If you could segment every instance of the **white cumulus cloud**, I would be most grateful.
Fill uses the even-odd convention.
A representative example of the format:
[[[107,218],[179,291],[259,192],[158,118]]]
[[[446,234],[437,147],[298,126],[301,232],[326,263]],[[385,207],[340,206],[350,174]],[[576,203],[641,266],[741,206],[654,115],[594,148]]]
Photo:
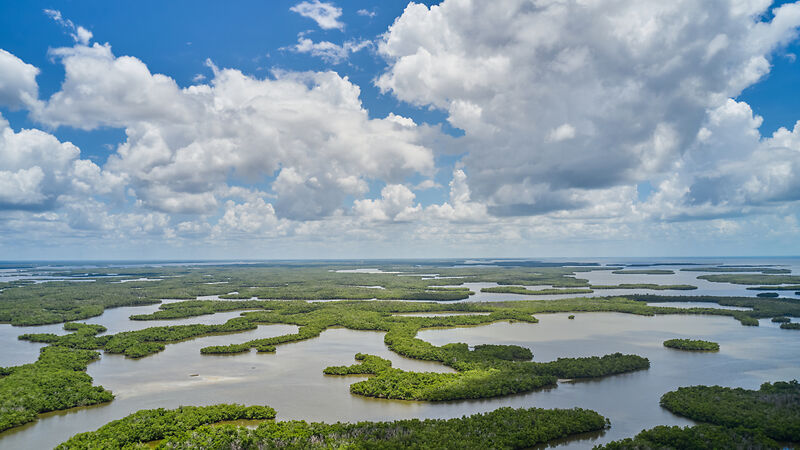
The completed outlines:
[[[338,20],[342,13],[342,9],[329,2],[322,2],[317,0],[311,1],[303,1],[290,8],[290,11],[295,12],[304,17],[310,18],[316,22],[321,29],[343,29],[345,24]]]
[[[642,0],[637,2],[558,0],[539,1],[503,0],[489,2],[446,0],[431,7],[411,2],[379,42],[379,50],[390,66],[375,82],[380,89],[412,104],[437,108],[447,113],[449,122],[466,133],[460,140],[474,201],[485,203],[497,215],[524,215],[583,208],[593,197],[593,191],[629,185],[670,173],[696,139],[707,114],[768,74],[771,54],[796,37],[800,18],[800,4],[790,3],[773,9],[771,21],[763,18],[770,1],[714,0],[710,2]]]

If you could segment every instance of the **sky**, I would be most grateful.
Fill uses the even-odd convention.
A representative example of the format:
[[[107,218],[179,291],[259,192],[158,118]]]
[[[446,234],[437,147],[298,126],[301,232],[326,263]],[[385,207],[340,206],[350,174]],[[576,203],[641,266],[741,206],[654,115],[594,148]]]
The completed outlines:
[[[800,3],[761,0],[637,0],[445,0],[440,2],[283,0],[224,3],[213,1],[0,1],[0,259],[216,259],[655,256],[780,256],[800,254],[800,40]]]

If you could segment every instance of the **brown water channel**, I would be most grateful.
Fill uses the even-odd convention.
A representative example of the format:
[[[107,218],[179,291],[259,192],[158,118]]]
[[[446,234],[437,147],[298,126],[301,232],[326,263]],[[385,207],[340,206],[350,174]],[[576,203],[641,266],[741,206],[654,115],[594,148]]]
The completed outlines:
[[[395,367],[414,371],[450,370],[436,363],[411,360],[392,353],[383,345],[383,333],[331,328],[312,340],[278,346],[277,354],[248,353],[230,356],[201,355],[198,350],[203,346],[225,344],[294,332],[295,326],[271,325],[243,333],[201,338],[167,346],[164,352],[138,360],[105,354],[100,361],[90,364],[88,371],[97,383],[113,391],[118,397],[109,404],[46,414],[39,421],[0,434],[0,449],[49,448],[76,433],[91,430],[140,409],[229,402],[270,405],[278,410],[278,420],[297,419],[328,422],[414,418],[448,418],[488,411],[504,406],[521,407],[569,408],[577,406],[593,409],[610,418],[613,426],[603,434],[560,443],[559,448],[588,448],[595,444],[636,434],[642,429],[661,424],[687,425],[691,423],[658,407],[659,396],[680,386],[707,384],[756,388],[764,381],[800,378],[800,339],[797,331],[781,330],[765,319],[759,327],[745,327],[729,317],[687,316],[667,316],[646,317],[615,313],[578,313],[575,320],[567,320],[567,314],[539,315],[539,324],[499,323],[476,327],[422,331],[419,337],[437,345],[453,342],[515,344],[531,348],[537,361],[620,352],[648,356],[652,365],[649,370],[591,381],[561,382],[557,388],[520,395],[485,400],[436,403],[378,400],[350,395],[348,385],[364,378],[359,376],[339,377],[322,375],[324,366],[352,364],[355,352],[373,353],[392,360]],[[662,341],[674,337],[703,338],[721,343],[719,353],[688,353],[662,347]]]

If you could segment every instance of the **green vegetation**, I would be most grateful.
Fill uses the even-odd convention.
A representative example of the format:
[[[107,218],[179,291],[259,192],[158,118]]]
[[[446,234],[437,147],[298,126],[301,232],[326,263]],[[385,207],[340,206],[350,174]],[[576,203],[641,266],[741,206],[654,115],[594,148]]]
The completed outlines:
[[[567,267],[571,263],[557,264],[526,261],[504,263],[494,267],[452,267],[453,261],[374,262],[375,266],[385,273],[346,273],[339,270],[364,268],[357,264],[333,264],[324,262],[272,263],[239,265],[120,268],[95,269],[92,273],[69,271],[49,274],[87,282],[55,281],[37,284],[27,281],[0,283],[0,322],[16,325],[38,325],[81,320],[100,315],[107,308],[159,303],[161,299],[180,299],[193,300],[200,296],[217,295],[227,299],[287,299],[310,300],[336,299],[359,300],[369,299],[390,300],[432,300],[445,301],[467,299],[471,293],[467,288],[456,286],[465,282],[496,282],[501,285],[551,285],[555,287],[588,287],[587,280],[575,278],[578,273],[597,269],[597,266]],[[159,281],[119,282],[145,277]],[[424,275],[433,271],[443,278],[435,279]],[[366,286],[381,286],[382,290]]]
[[[680,350],[695,351],[719,351],[720,347],[718,343],[709,341],[701,340],[679,339],[672,339],[663,342],[663,346]]]
[[[734,429],[739,427],[763,434],[772,439],[779,441],[800,442],[800,383],[795,380],[788,382],[763,383],[758,391],[716,386],[705,386],[683,387],[663,395],[661,399],[661,405],[675,414],[699,421]]]
[[[98,352],[60,347],[49,346],[42,349],[38,360],[34,363],[7,368],[0,368],[0,373],[6,376],[0,377],[0,431],[34,421],[39,413],[95,404],[111,401],[114,395],[100,386],[92,386],[92,379],[85,371],[88,364],[99,357]]]
[[[331,327],[385,332],[384,340],[391,350],[406,357],[441,362],[457,371],[449,374],[414,373],[395,369],[379,358],[365,355],[358,365],[335,369],[347,373],[369,373],[375,376],[351,386],[353,393],[382,397],[436,400],[491,397],[553,385],[558,378],[596,377],[646,368],[650,362],[637,356],[613,354],[602,357],[564,359],[543,363],[531,361],[528,350],[513,346],[478,346],[471,350],[464,344],[434,346],[415,337],[420,330],[441,327],[477,326],[499,321],[535,322],[534,313],[616,312],[642,315],[667,314],[702,314],[731,316],[745,325],[758,325],[758,319],[785,316],[800,317],[800,301],[776,298],[631,295],[618,297],[479,303],[445,303],[358,300],[313,303],[285,298],[381,298],[385,296],[409,299],[431,298],[449,300],[470,296],[468,288],[448,286],[464,282],[498,282],[502,289],[518,289],[525,285],[555,285],[559,293],[590,289],[588,282],[575,277],[581,272],[598,268],[540,265],[434,268],[443,277],[461,277],[456,279],[425,279],[432,265],[408,263],[379,265],[382,270],[405,272],[401,275],[390,273],[343,273],[336,270],[354,268],[346,265],[292,263],[238,266],[127,269],[99,270],[93,283],[0,283],[0,321],[15,324],[49,323],[98,315],[107,307],[153,303],[162,298],[183,298],[189,301],[164,304],[155,313],[134,315],[136,321],[183,318],[226,311],[243,311],[243,315],[220,325],[189,325],[157,327],[105,336],[103,326],[67,322],[64,327],[70,334],[24,334],[21,339],[49,344],[45,353],[96,356],[95,349],[136,358],[162,351],[167,344],[203,336],[252,330],[260,324],[297,325],[297,333],[201,349],[206,355],[249,351],[273,352],[282,344],[312,338]],[[90,385],[92,380],[83,371],[88,361],[60,378],[58,389],[47,387],[47,381],[31,375],[41,360],[31,365],[0,369],[0,390],[12,385],[20,388],[1,400],[11,406],[0,413],[9,426],[32,420],[37,412],[111,400],[111,393]],[[753,311],[649,306],[645,302],[685,302],[689,301],[751,307]],[[442,311],[468,312],[489,314],[434,317],[395,316],[398,314]],[[161,281],[117,283],[121,278],[158,277]],[[195,300],[199,295],[217,295],[241,301]],[[55,392],[47,401],[29,400],[43,397]],[[785,323],[786,328],[796,328],[797,324]],[[365,288],[382,285],[385,289]],[[283,300],[260,300],[275,297]]]
[[[144,290],[137,289],[140,283],[112,283],[109,279],[95,282],[50,282],[38,284],[22,284],[0,283],[0,323],[9,323],[19,326],[39,325],[86,319],[102,314],[104,309],[125,306],[136,306],[159,303],[159,299],[147,296]]]
[[[800,317],[800,302],[794,299],[784,298],[725,297],[705,296],[665,296],[645,294],[634,294],[624,296],[627,298],[649,303],[668,302],[710,302],[725,306],[745,307],[752,308],[752,311],[743,311],[716,309],[712,311],[708,308],[673,308],[684,313],[724,315],[731,316],[740,321],[743,325],[758,326],[758,319],[780,316],[789,316]],[[658,314],[665,314],[667,308],[659,308]]]
[[[243,352],[253,347],[262,352],[275,352],[275,345],[316,337],[327,328],[337,326],[360,330],[388,331],[402,324],[410,325],[415,331],[424,328],[481,325],[503,320],[535,321],[531,314],[558,312],[609,311],[644,315],[663,314],[702,314],[731,316],[745,325],[757,326],[759,318],[783,316],[800,316],[800,303],[791,299],[759,299],[747,297],[669,296],[634,295],[626,297],[560,299],[562,300],[446,304],[411,302],[366,302],[350,301],[311,303],[301,301],[253,300],[237,302],[216,300],[192,301],[163,304],[160,310],[148,315],[133,316],[139,320],[189,317],[223,311],[254,310],[220,325],[188,325],[148,328],[143,330],[98,336],[103,330],[99,325],[67,324],[68,330],[75,332],[62,336],[51,334],[24,334],[21,339],[77,349],[99,349],[132,357],[141,357],[161,351],[166,344],[208,335],[239,332],[253,329],[259,324],[292,324],[300,327],[297,333],[224,346],[207,347],[202,350],[205,354]],[[714,302],[724,305],[751,307],[753,311],[742,311],[708,308],[673,308],[649,306],[644,302],[674,302]],[[483,312],[489,315],[474,315],[431,317],[392,317],[393,313],[434,311]]]
[[[782,323],[780,326],[781,329],[783,329],[800,330],[800,323]]]
[[[719,274],[701,275],[696,278],[700,279],[704,279],[711,282],[724,282],[742,285],[770,285],[793,284],[800,284],[800,275],[775,275],[753,274],[737,274]]]
[[[758,292],[757,297],[762,298],[775,298],[779,297],[779,294],[778,293],[770,292],[766,292],[762,293],[759,293]]]
[[[589,289],[578,289],[574,288],[568,289],[550,289],[530,290],[522,286],[500,286],[496,287],[481,288],[481,292],[488,293],[508,293],[526,295],[548,295],[571,294],[584,294],[593,293],[593,290]]]
[[[770,320],[774,323],[787,323],[791,322],[791,319],[788,317],[782,316],[778,316],[780,317],[775,317]]]
[[[391,368],[391,361],[372,355],[360,353],[355,355],[355,359],[362,362],[359,364],[348,366],[331,366],[324,369],[323,373],[329,375],[373,374],[377,374]]]
[[[718,426],[702,424],[690,427],[666,426],[659,426],[641,432],[634,437],[610,442],[601,446],[595,446],[594,450],[642,450],[646,449],[675,450],[693,449],[698,450],[739,449],[781,449],[777,442],[762,435],[742,428],[732,429]]]
[[[225,421],[247,419],[274,419],[276,415],[275,409],[264,406],[245,406],[234,404],[219,404],[205,407],[186,406],[171,410],[163,409],[141,410],[124,418],[110,422],[95,431],[78,434],[56,447],[57,450],[82,449],[114,449],[129,448],[136,445],[180,435],[204,425]]]
[[[613,274],[631,274],[654,275],[671,275],[675,273],[673,270],[661,269],[624,269],[612,271]]]
[[[568,319],[572,320],[575,319],[575,315],[570,315],[569,314]]]
[[[215,334],[239,332],[254,329],[258,326],[243,318],[234,318],[221,325],[204,325],[200,324],[149,328],[137,331],[123,332],[114,335],[96,336],[98,332],[106,331],[102,326],[73,323],[66,323],[64,329],[76,332],[62,336],[50,333],[42,334],[22,334],[19,339],[33,342],[46,343],[61,347],[85,349],[102,349],[107,352],[121,354],[133,358],[139,358],[162,351],[167,343],[172,343],[196,337]]]
[[[160,327],[100,336],[104,327],[75,323],[64,324],[72,332],[63,336],[52,334],[26,334],[22,339],[50,344],[47,351],[98,355],[89,349],[99,349],[132,357],[141,357],[163,350],[166,344],[201,336],[253,329],[259,324],[294,324],[300,329],[295,333],[226,346],[206,347],[201,350],[205,354],[239,352],[254,348],[262,352],[276,351],[276,345],[315,337],[329,327],[340,326],[357,330],[386,331],[385,341],[391,350],[407,357],[441,362],[459,371],[448,378],[438,378],[437,389],[423,395],[415,391],[407,396],[431,399],[489,397],[554,385],[557,377],[568,378],[601,376],[646,368],[650,362],[635,355],[608,355],[604,357],[564,359],[549,363],[532,363],[529,350],[511,346],[478,346],[471,351],[464,343],[437,347],[415,337],[419,330],[427,328],[483,325],[498,321],[522,321],[536,323],[533,312],[617,311],[650,315],[659,310],[636,301],[619,298],[605,299],[570,299],[554,301],[527,301],[506,303],[472,303],[368,302],[350,301],[310,303],[302,301],[263,301],[257,302],[195,301],[164,304],[162,310],[173,316],[188,317],[211,310],[252,309],[260,305],[263,310],[247,312],[220,325],[188,325]],[[24,420],[8,419],[9,427],[32,420],[37,412],[89,404],[111,400],[111,394],[99,387],[92,387],[90,377],[81,371],[58,377],[59,383],[55,398],[67,396],[67,400],[24,408],[28,412],[23,415],[15,405],[5,411],[9,417],[25,416]],[[28,370],[46,376],[46,372],[20,366],[1,370],[0,384],[18,387],[9,400],[40,396],[41,383],[29,374],[21,378]],[[385,387],[376,388],[375,395],[385,395],[393,389],[390,378],[402,383],[419,379],[428,375],[391,370],[392,375],[376,375],[375,379],[388,380]],[[394,316],[399,313],[438,311],[485,312],[489,315],[465,315],[430,317]],[[81,394],[70,397],[72,391]],[[75,370],[84,370],[85,364]]]
[[[592,378],[649,368],[649,360],[635,355],[623,355],[618,353],[601,357],[577,358],[563,358],[547,363],[521,362],[531,359],[532,355],[528,349],[516,346],[489,345],[477,346],[471,351],[466,344],[450,344],[438,348],[441,357],[440,361],[457,369],[458,373],[407,372],[399,369],[392,369],[390,361],[371,355],[357,354],[356,359],[364,362],[351,366],[338,366],[325,368],[324,373],[338,375],[361,374],[372,374],[376,376],[351,385],[351,393],[371,397],[408,400],[438,401],[483,398],[514,394],[548,386],[555,386],[558,378]]]
[[[629,284],[607,285],[592,285],[591,289],[638,289],[661,290],[694,290],[698,288],[696,286],[684,284],[670,285],[664,285],[644,283],[637,284]]]
[[[771,291],[775,290],[782,291],[789,291],[796,290],[800,289],[800,285],[788,285],[784,286],[752,286],[745,288],[748,290],[754,290]]]
[[[800,443],[800,384],[796,381],[764,383],[758,391],[716,386],[705,386],[683,387],[662,396],[661,405],[673,413],[703,423],[686,428],[661,426],[643,431],[634,437],[608,443],[604,446],[596,446],[594,450],[685,449],[760,448],[767,449],[787,448],[779,445],[778,441]]]
[[[505,407],[486,413],[451,419],[401,420],[390,422],[369,422],[328,424],[299,421],[276,422],[265,421],[255,429],[225,425],[194,425],[201,420],[194,420],[180,427],[186,430],[167,430],[164,440],[157,445],[156,449],[239,449],[243,450],[271,448],[313,449],[344,448],[354,449],[449,448],[473,448],[516,449],[527,448],[552,440],[586,432],[602,430],[608,426],[608,420],[594,411],[577,408],[571,409],[514,409]],[[59,446],[58,450],[96,448],[144,448],[145,440],[117,440],[112,433],[117,427],[102,428],[96,432],[84,433]],[[158,429],[150,433],[150,421],[140,425],[140,430],[127,436],[155,436],[162,432],[157,417],[153,417],[153,425]],[[135,415],[121,419],[123,431],[135,423]],[[205,407],[194,413],[202,415]]]
[[[792,270],[786,269],[779,269],[767,267],[751,266],[740,266],[738,267],[704,267],[682,268],[681,271],[698,272],[730,273],[737,273],[746,272],[766,274],[790,274]]]

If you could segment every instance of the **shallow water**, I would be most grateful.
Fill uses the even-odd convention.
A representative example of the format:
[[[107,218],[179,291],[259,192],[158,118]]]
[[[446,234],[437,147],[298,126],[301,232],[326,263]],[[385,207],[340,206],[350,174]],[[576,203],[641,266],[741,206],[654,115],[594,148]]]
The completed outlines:
[[[595,289],[593,293],[585,294],[564,294],[532,295],[481,292],[481,288],[498,287],[498,283],[488,282],[467,282],[460,285],[454,285],[445,287],[465,287],[476,293],[462,302],[501,301],[532,300],[551,300],[581,297],[593,297],[622,296],[636,294],[648,294],[668,296],[725,296],[756,297],[760,291],[747,290],[748,285],[738,285],[730,283],[711,282],[696,277],[710,272],[693,272],[679,271],[680,267],[670,266],[655,266],[646,268],[665,269],[674,270],[675,274],[665,275],[627,274],[615,274],[610,270],[594,270],[586,272],[578,272],[575,278],[588,280],[591,285],[599,285],[639,284],[643,283],[667,285],[674,285],[683,284],[695,286],[699,289],[689,290],[618,289]],[[780,297],[793,298],[800,298],[794,291],[775,291],[780,293]],[[525,287],[531,290],[540,290],[554,288],[550,285],[534,285]],[[792,266],[785,267],[793,270],[793,274],[797,274],[797,269]]]
[[[270,325],[244,333],[206,337],[167,346],[166,351],[137,361],[110,354],[89,366],[88,373],[99,383],[118,395],[110,404],[49,414],[35,423],[0,434],[0,448],[49,448],[78,432],[90,430],[140,409],[233,402],[270,405],[278,410],[278,418],[323,421],[391,420],[405,418],[448,418],[488,411],[504,406],[559,408],[581,407],[593,409],[612,419],[612,428],[600,436],[560,443],[559,448],[583,448],[628,436],[655,425],[686,425],[692,422],[672,415],[658,406],[659,396],[682,385],[711,384],[756,388],[764,381],[800,378],[800,341],[795,332],[784,330],[764,319],[759,327],[745,327],[729,317],[666,315],[651,317],[611,313],[577,313],[574,320],[567,319],[567,314],[538,314],[539,324],[502,323],[466,328],[423,330],[418,337],[438,345],[452,342],[514,344],[531,348],[537,361],[621,352],[647,356],[652,363],[649,370],[588,381],[563,382],[556,388],[496,399],[435,403],[370,399],[349,395],[348,385],[364,378],[360,376],[339,377],[322,375],[322,368],[331,365],[350,365],[356,352],[376,354],[392,360],[395,367],[416,371],[449,370],[437,363],[409,360],[390,352],[383,343],[383,333],[330,328],[315,339],[278,346],[276,355],[251,353],[227,356],[200,355],[198,350],[203,346],[241,342],[245,340],[293,332],[294,326]],[[701,338],[721,343],[720,352],[699,354],[663,348],[662,341],[673,338]]]
[[[108,329],[103,334],[113,334],[125,331],[134,331],[152,327],[197,324],[204,324],[208,325],[225,323],[232,318],[238,317],[242,314],[243,310],[219,313],[201,316],[178,319],[141,321],[130,320],[129,316],[136,314],[149,314],[158,310],[161,304],[125,307],[106,309],[102,315],[77,322],[102,325]],[[40,350],[46,344],[41,344],[18,340],[18,336],[27,333],[51,333],[61,335],[68,334],[63,329],[63,324],[18,327],[7,324],[0,324],[0,342],[3,346],[3,350],[0,354],[0,366],[10,366],[36,362]],[[169,303],[183,300],[164,300],[163,303]]]
[[[666,307],[677,308],[702,308],[721,309],[743,311],[752,311],[754,308],[747,307],[729,306],[711,302],[647,302],[648,306]]]
[[[89,365],[88,372],[97,383],[113,391],[118,397],[109,404],[45,414],[41,420],[0,434],[0,449],[50,448],[79,432],[91,430],[140,409],[231,402],[268,405],[278,409],[278,418],[329,421],[389,420],[409,418],[447,418],[489,411],[503,406],[559,408],[580,407],[593,409],[612,419],[612,429],[558,443],[557,448],[583,448],[629,436],[656,425],[686,425],[692,422],[675,416],[657,405],[661,395],[682,385],[716,384],[754,389],[765,381],[800,379],[800,331],[782,330],[765,318],[758,327],[744,327],[731,317],[669,315],[650,317],[611,313],[575,313],[575,320],[566,319],[569,314],[540,314],[538,324],[502,323],[473,327],[421,331],[419,337],[438,345],[452,342],[514,344],[531,348],[537,361],[620,352],[643,355],[651,360],[651,369],[597,380],[560,383],[557,388],[495,399],[438,403],[410,402],[362,398],[349,394],[349,384],[365,378],[361,376],[338,377],[321,374],[325,366],[353,364],[355,352],[375,354],[393,361],[395,367],[418,371],[451,371],[438,363],[411,360],[392,353],[383,345],[383,333],[330,328],[316,339],[277,346],[277,354],[200,355],[201,346],[221,345],[295,332],[295,326],[271,325],[242,333],[206,337],[168,345],[164,352],[135,361],[111,354]],[[744,286],[696,280],[703,272],[679,272],[680,266],[652,266],[659,269],[674,269],[675,275],[636,275],[597,270],[576,274],[594,284],[644,283],[697,285],[700,289],[691,291],[598,290],[588,295],[530,295],[480,293],[480,288],[498,285],[494,283],[464,283],[477,294],[465,301],[543,300],[584,296],[601,296],[647,293],[666,295],[717,295],[756,296]],[[155,312],[159,305],[107,309],[103,315],[81,322],[105,325],[109,334],[158,326],[200,323],[217,325],[242,314],[238,311],[167,321],[130,321],[127,316]],[[0,367],[34,362],[42,345],[16,340],[23,333],[65,333],[61,324],[32,327],[14,327],[0,323]],[[673,338],[699,338],[719,342],[720,352],[699,354],[663,348],[662,341]],[[798,273],[800,260],[702,260],[713,264],[780,264]],[[678,307],[722,307],[716,304],[685,302],[651,304]],[[458,312],[410,313],[414,316],[453,315]],[[792,292],[782,292],[782,296],[797,298]],[[529,286],[528,289],[545,289],[551,286]]]
[[[325,330],[319,338],[278,346],[277,354],[259,354],[254,351],[236,355],[200,355],[200,348],[210,345],[220,345],[297,332],[297,327],[286,325],[267,325],[248,332],[200,338],[170,345],[163,352],[137,360],[104,354],[100,361],[90,364],[87,372],[94,378],[94,382],[114,392],[117,399],[107,404],[46,414],[38,421],[0,434],[0,447],[7,449],[51,448],[76,433],[95,429],[109,421],[121,418],[140,409],[164,407],[173,408],[183,405],[207,405],[219,403],[236,403],[270,405],[278,410],[280,419],[327,420],[370,420],[377,418],[414,417],[417,410],[426,405],[413,402],[388,402],[354,396],[349,393],[349,384],[366,378],[362,376],[326,376],[321,372],[326,366],[355,364],[354,353],[364,352],[390,359],[394,367],[416,371],[453,372],[449,368],[433,362],[412,360],[390,352],[383,343],[383,333],[334,329]]]

